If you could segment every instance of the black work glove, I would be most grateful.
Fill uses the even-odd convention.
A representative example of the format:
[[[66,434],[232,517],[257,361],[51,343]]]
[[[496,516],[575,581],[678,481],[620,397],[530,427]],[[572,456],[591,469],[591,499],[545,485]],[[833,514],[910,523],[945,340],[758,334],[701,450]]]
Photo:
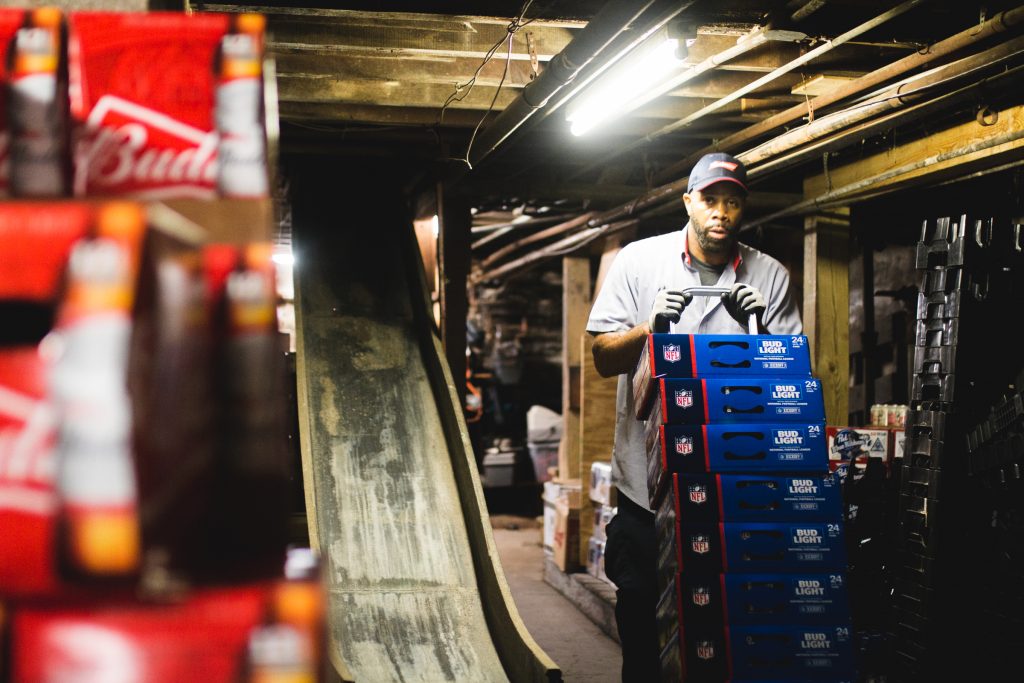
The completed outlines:
[[[766,302],[760,290],[750,285],[742,283],[735,283],[727,294],[722,295],[723,304],[730,315],[743,327],[747,328],[749,316],[753,313],[760,322],[766,309]]]
[[[668,332],[670,324],[678,322],[684,309],[692,300],[692,295],[680,291],[662,290],[658,292],[648,320],[649,326],[652,332]]]

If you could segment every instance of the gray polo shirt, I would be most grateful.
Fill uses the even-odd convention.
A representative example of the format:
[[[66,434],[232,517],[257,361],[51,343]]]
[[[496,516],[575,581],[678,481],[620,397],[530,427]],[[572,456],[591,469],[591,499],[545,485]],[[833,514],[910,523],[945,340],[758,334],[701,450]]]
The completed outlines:
[[[662,289],[678,290],[701,285],[700,274],[691,262],[687,247],[688,225],[682,230],[633,242],[624,247],[615,258],[593,305],[586,329],[592,333],[619,332],[628,330],[648,320],[657,292]],[[738,243],[736,252],[719,278],[717,286],[728,287],[739,281],[760,289],[768,306],[762,321],[771,334],[798,334],[803,331],[800,315],[790,289],[789,274],[777,260],[753,248]],[[648,510],[647,467],[642,422],[636,419],[631,388],[632,372],[618,376],[615,437],[613,455],[613,480],[620,492]],[[745,334],[746,330],[729,315],[719,298],[697,297],[684,309],[679,322],[672,325],[670,332],[709,334]]]

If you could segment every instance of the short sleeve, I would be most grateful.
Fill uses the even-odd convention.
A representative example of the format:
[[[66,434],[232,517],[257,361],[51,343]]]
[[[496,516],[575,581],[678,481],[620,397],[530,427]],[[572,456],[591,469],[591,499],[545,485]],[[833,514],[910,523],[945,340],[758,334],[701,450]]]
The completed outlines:
[[[592,307],[586,328],[588,332],[597,333],[626,331],[639,324],[640,314],[638,310],[637,297],[633,287],[633,278],[630,272],[630,266],[632,259],[633,245],[627,245],[615,257]]]
[[[798,308],[790,286],[790,277],[784,266],[778,264],[771,283],[764,323],[770,334],[802,334],[802,322]]]

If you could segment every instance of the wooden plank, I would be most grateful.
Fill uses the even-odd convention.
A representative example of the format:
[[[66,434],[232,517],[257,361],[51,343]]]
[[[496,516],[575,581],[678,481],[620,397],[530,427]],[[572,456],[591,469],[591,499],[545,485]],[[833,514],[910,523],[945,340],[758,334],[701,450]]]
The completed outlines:
[[[849,415],[849,220],[811,216],[805,219],[804,288],[803,323],[810,343],[814,373],[821,380],[827,421],[832,424],[845,424]]]
[[[563,435],[559,450],[559,476],[566,478],[578,477],[579,465],[579,409],[573,408],[574,396],[579,403],[579,392],[573,390],[573,380],[580,377],[580,357],[579,338],[584,332],[591,303],[589,258],[569,257],[563,259],[563,350],[562,399]]]
[[[278,78],[302,76],[321,77],[328,76],[336,78],[343,76],[352,80],[379,81],[390,82],[393,86],[396,81],[446,84],[450,89],[457,82],[467,82],[481,65],[479,59],[435,58],[406,58],[390,55],[363,56],[357,60],[345,55],[322,55],[302,52],[274,54]],[[495,58],[482,67],[476,81],[477,85],[497,86],[505,70],[505,60],[500,58],[505,53],[498,53]],[[529,82],[532,69],[529,62],[512,60],[505,81],[505,85],[516,84],[521,86]]]
[[[439,230],[437,245],[438,279],[441,323],[440,327],[443,346],[460,400],[464,406],[466,394],[466,323],[468,311],[467,283],[470,261],[470,231],[472,219],[469,205],[466,199],[447,190],[442,184],[438,184],[437,191]]]
[[[585,562],[593,529],[594,505],[588,494],[591,465],[597,461],[611,461],[615,429],[617,377],[603,378],[597,372],[592,357],[593,337],[585,332],[579,338],[582,372],[581,407],[579,420],[580,438],[580,453],[579,476],[583,484],[580,517],[580,551],[581,562]]]
[[[483,59],[495,44],[507,42],[507,27],[494,24],[452,22],[430,25],[414,22],[399,24],[379,19],[358,23],[321,17],[300,16],[272,17],[268,23],[267,51],[310,51],[327,53],[369,54],[474,58]],[[574,32],[566,28],[538,27],[534,31],[532,25],[529,33],[538,58],[547,61],[560,52],[571,40]],[[513,59],[529,61],[525,30],[513,36]],[[505,45],[500,45],[498,54],[504,54]]]
[[[368,105],[381,104],[402,107],[434,107],[435,122],[441,106],[454,91],[454,81],[449,83],[417,83],[409,81],[380,81],[358,80],[325,75],[318,76],[278,74],[278,98],[280,102],[339,102]],[[462,101],[452,102],[450,108],[487,110],[497,89],[496,84],[492,85],[477,84]],[[507,83],[502,87],[494,106],[499,112],[517,96],[523,84]]]

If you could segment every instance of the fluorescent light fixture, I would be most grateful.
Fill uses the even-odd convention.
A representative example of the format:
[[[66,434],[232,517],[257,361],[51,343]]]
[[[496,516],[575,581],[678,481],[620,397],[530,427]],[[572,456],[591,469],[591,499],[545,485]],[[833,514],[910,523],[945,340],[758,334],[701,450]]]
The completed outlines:
[[[590,88],[573,100],[567,108],[566,118],[574,135],[580,136],[599,125],[636,108],[656,97],[661,91],[656,87],[684,68],[686,62],[678,57],[679,40],[667,37],[666,32],[658,31],[647,41],[602,74]]]

